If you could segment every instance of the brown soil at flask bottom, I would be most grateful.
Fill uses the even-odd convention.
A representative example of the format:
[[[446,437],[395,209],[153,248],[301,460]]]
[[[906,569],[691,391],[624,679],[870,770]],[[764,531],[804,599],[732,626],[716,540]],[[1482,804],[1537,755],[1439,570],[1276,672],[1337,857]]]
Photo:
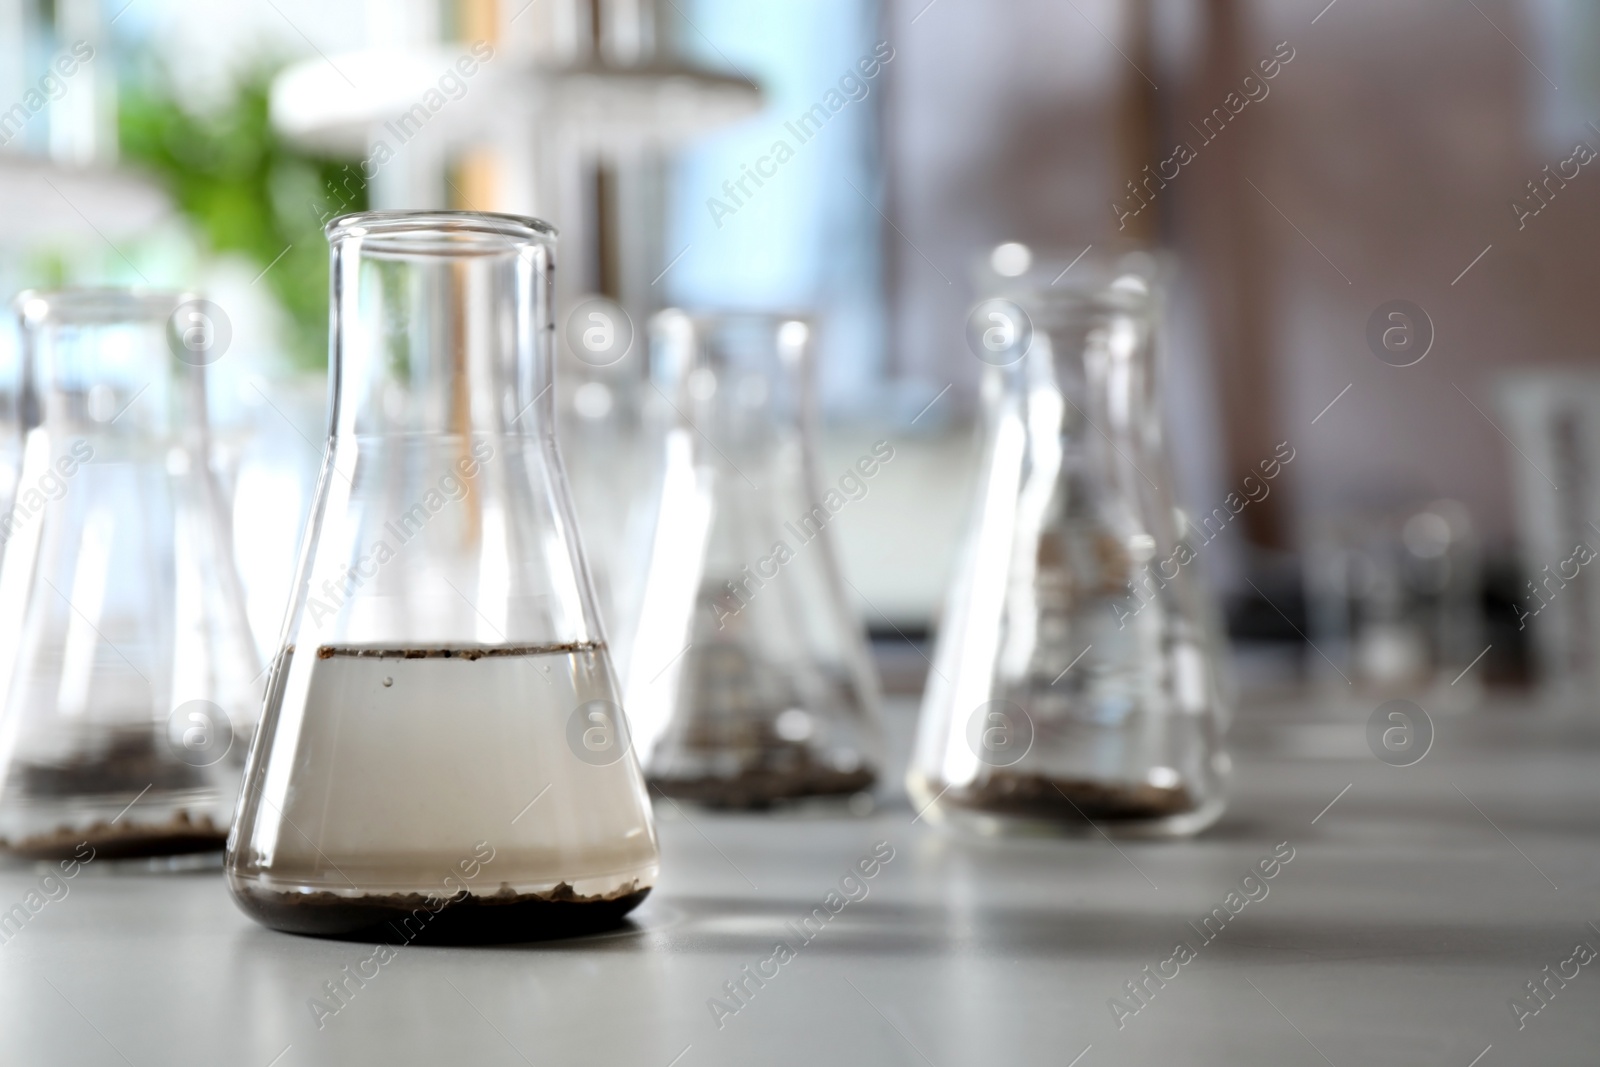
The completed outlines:
[[[205,787],[207,779],[204,771],[177,760],[152,729],[124,728],[110,732],[102,749],[77,753],[62,762],[19,762],[15,776],[22,795],[30,799],[89,797],[121,793],[138,794],[147,789],[157,792],[174,792]]]
[[[866,768],[845,772],[807,761],[794,768],[772,769],[750,768],[728,777],[670,778],[651,778],[649,784],[666,797],[682,799],[716,808],[763,810],[784,802],[812,798],[849,796],[869,789],[876,783],[876,773]]]
[[[1127,783],[1051,777],[1037,774],[1020,774],[1001,771],[961,789],[949,789],[944,798],[955,806],[983,812],[1068,823],[1091,821],[1115,822],[1162,819],[1192,811],[1197,805],[1184,785],[1165,787],[1142,783]]]
[[[93,849],[95,860],[137,859],[222,851],[227,837],[227,828],[216,826],[207,814],[195,818],[185,811],[179,811],[163,823],[125,822],[121,824],[101,821],[82,827],[64,826],[53,831],[13,840],[0,839],[0,852],[27,860],[50,861],[78,858],[75,850],[86,843]]]
[[[258,922],[280,931],[324,938],[393,944],[462,945],[541,941],[591,934],[614,928],[651,892],[635,882],[604,896],[580,896],[565,882],[545,894],[517,893],[506,886],[493,895],[470,894],[455,898],[414,893],[351,897],[329,892],[291,893],[236,887],[235,898],[243,910]]]

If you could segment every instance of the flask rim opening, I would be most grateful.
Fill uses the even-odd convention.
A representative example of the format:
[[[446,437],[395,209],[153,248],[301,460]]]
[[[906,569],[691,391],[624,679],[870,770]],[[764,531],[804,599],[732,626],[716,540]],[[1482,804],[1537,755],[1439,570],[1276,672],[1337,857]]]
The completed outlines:
[[[184,303],[199,298],[196,293],[178,289],[108,286],[69,286],[51,289],[28,289],[18,294],[12,301],[12,309],[24,327],[36,327],[46,323],[88,325],[113,325],[165,320]]]
[[[328,240],[335,245],[350,239],[361,239],[363,247],[382,254],[451,256],[505,254],[532,243],[553,248],[559,232],[553,225],[531,216],[473,211],[370,211],[342,215],[330,221],[324,229]]]

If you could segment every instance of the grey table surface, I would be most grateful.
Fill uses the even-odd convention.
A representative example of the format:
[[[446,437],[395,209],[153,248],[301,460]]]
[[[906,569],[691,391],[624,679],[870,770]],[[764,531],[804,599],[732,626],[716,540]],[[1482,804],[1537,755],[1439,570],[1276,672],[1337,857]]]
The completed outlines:
[[[581,941],[498,948],[404,948],[330,1015],[309,1005],[373,947],[280,935],[252,924],[232,904],[217,872],[173,875],[85,872],[0,947],[0,1064],[292,1066],[315,1064],[593,1064],[688,1067],[710,1064],[1262,1064],[1595,1064],[1600,1058],[1600,966],[1584,966],[1520,1022],[1510,1003],[1586,943],[1600,948],[1600,717],[1499,703],[1492,710],[1436,719],[1436,742],[1420,764],[1398,769],[1374,759],[1364,738],[1366,711],[1314,714],[1295,702],[1256,706],[1235,723],[1236,777],[1229,814],[1203,837],[1179,843],[958,839],[927,825],[897,793],[866,817],[764,817],[662,812],[663,877],[630,929]],[[844,873],[882,841],[894,852],[867,890],[804,943],[789,928],[823,904]],[[1208,942],[1192,929],[1283,841],[1295,857]],[[770,957],[780,938],[796,947],[793,956],[739,1004],[723,988]],[[0,909],[39,886],[38,871],[0,873]],[[1146,968],[1178,972],[1141,1005],[1124,990]],[[913,709],[899,702],[890,717],[901,746]],[[1181,940],[1194,951],[1188,964],[1164,964]],[[1140,1009],[1119,1019],[1112,998]]]

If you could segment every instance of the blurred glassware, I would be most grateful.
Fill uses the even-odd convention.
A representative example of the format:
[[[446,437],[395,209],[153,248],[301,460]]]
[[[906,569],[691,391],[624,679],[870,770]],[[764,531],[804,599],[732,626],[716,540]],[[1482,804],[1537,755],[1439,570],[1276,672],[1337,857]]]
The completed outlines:
[[[0,832],[6,852],[25,858],[65,857],[86,841],[98,859],[173,856],[221,850],[260,699],[262,674],[233,557],[229,511],[212,464],[205,386],[210,341],[178,316],[188,299],[178,294],[112,289],[22,293],[15,301],[23,336],[22,423],[26,437],[19,486],[4,526],[7,540],[0,578],[0,688],[5,696],[0,721]]]
[[[1600,374],[1576,369],[1527,369],[1503,375],[1498,384],[1499,403],[1515,455],[1508,456],[1524,583],[1519,590],[1518,627],[1531,634],[1535,664],[1541,684],[1554,692],[1591,693],[1600,680],[1600,569],[1591,565],[1600,547]]]
[[[970,527],[942,621],[907,781],[914,803],[933,820],[990,833],[1087,830],[1091,822],[1133,835],[1170,836],[1197,833],[1222,814],[1228,763],[1222,744],[1227,712],[1216,616],[1196,572],[1199,562],[1175,503],[1158,404],[1158,268],[1146,254],[1082,263],[1067,279],[1060,263],[1039,263],[1008,252],[995,274],[1013,280],[975,311],[970,332],[973,349],[988,365],[983,383],[985,456]]]
[[[625,677],[640,611],[662,476],[664,420],[650,413],[664,402],[649,386],[645,340],[635,337],[631,319],[616,302],[590,294],[570,308],[555,345],[558,387],[554,392],[561,451],[569,472],[574,506],[608,642],[619,676]]]
[[[227,858],[229,885],[244,911],[268,927],[320,936],[441,941],[526,940],[612,926],[644,898],[656,878],[658,853],[644,782],[632,751],[575,526],[554,428],[550,290],[555,231],[533,218],[465,212],[381,212],[346,216],[331,223],[333,322],[328,452]]]
[[[1481,550],[1466,507],[1453,500],[1437,500],[1421,506],[1347,515],[1321,524],[1308,548],[1306,575],[1313,641],[1318,652],[1308,663],[1331,696],[1352,697],[1368,704],[1373,697],[1425,696],[1433,709],[1466,708],[1482,696],[1482,673],[1466,671],[1485,650],[1483,640]]]
[[[322,447],[311,443],[322,436],[327,419],[328,389],[326,369],[315,374],[286,366],[283,360],[255,359],[240,352],[241,373],[225,384],[233,386],[226,422],[212,405],[216,466],[231,497],[235,553],[245,591],[247,613],[263,659],[275,652],[298,564],[300,543],[322,465]],[[221,391],[214,375],[211,395],[215,401]]]
[[[9,513],[20,472],[24,436],[21,423],[21,337],[14,317],[0,326],[0,516]],[[4,546],[10,535],[0,527],[0,559],[4,554]]]
[[[663,436],[665,463],[650,563],[626,690],[635,739],[652,785],[665,795],[719,807],[756,808],[820,797],[847,797],[871,790],[883,761],[878,688],[861,624],[848,606],[829,527],[847,497],[821,485],[814,457],[811,370],[812,326],[798,317],[738,313],[694,318],[670,309],[652,321],[652,381],[671,425]]]

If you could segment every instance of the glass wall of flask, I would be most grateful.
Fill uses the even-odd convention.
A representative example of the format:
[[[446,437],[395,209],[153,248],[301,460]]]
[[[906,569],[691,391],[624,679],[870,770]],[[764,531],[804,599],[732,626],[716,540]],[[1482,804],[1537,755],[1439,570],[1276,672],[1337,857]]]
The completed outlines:
[[[1051,286],[1048,264],[1017,280],[1012,294],[980,304],[968,326],[973,349],[985,362],[983,455],[973,514],[941,622],[908,779],[914,804],[934,820],[987,832],[1051,832],[1101,826],[1130,834],[1177,835],[1198,832],[1223,812],[1227,758],[1220,744],[1226,720],[1218,625],[1197,575],[1201,548],[1175,504],[1162,435],[1155,340],[1157,271],[1146,256],[1095,267],[1086,261],[1068,281]]]
[[[645,338],[636,336],[632,319],[618,303],[591,293],[579,298],[559,322],[555,347],[560,386],[555,392],[559,441],[570,476],[572,494],[602,618],[618,672],[628,662],[637,625],[654,519],[658,510],[664,452],[661,437],[668,424],[654,410],[665,401],[649,386]]]
[[[222,352],[209,329],[205,302],[175,294],[121,290],[26,292],[16,300],[24,349],[21,386],[22,462],[12,506],[3,524],[4,556],[0,571],[0,835],[5,853],[22,858],[137,858],[168,865],[193,863],[222,850],[264,678],[233,559],[229,510],[212,465],[204,367]]]
[[[823,485],[813,456],[809,373],[812,327],[801,319],[755,314],[696,317],[667,310],[651,322],[651,380],[669,426],[663,433],[663,476],[637,635],[627,674],[627,693],[635,740],[652,786],[663,795],[719,807],[756,808],[818,798],[849,798],[867,793],[877,780],[882,759],[877,686],[861,625],[851,610],[832,544],[834,522],[842,507],[865,492],[869,474],[851,469],[842,485]],[[893,447],[866,448],[863,462],[877,469]]]
[[[643,780],[631,747],[555,441],[550,300],[554,231],[534,219],[481,214],[396,212],[349,216],[331,222],[333,333],[328,451],[226,865],[231,887],[242,908],[265,925],[306,934],[412,941],[493,941],[557,936],[612,926],[645,897],[656,878],[658,851]]]

